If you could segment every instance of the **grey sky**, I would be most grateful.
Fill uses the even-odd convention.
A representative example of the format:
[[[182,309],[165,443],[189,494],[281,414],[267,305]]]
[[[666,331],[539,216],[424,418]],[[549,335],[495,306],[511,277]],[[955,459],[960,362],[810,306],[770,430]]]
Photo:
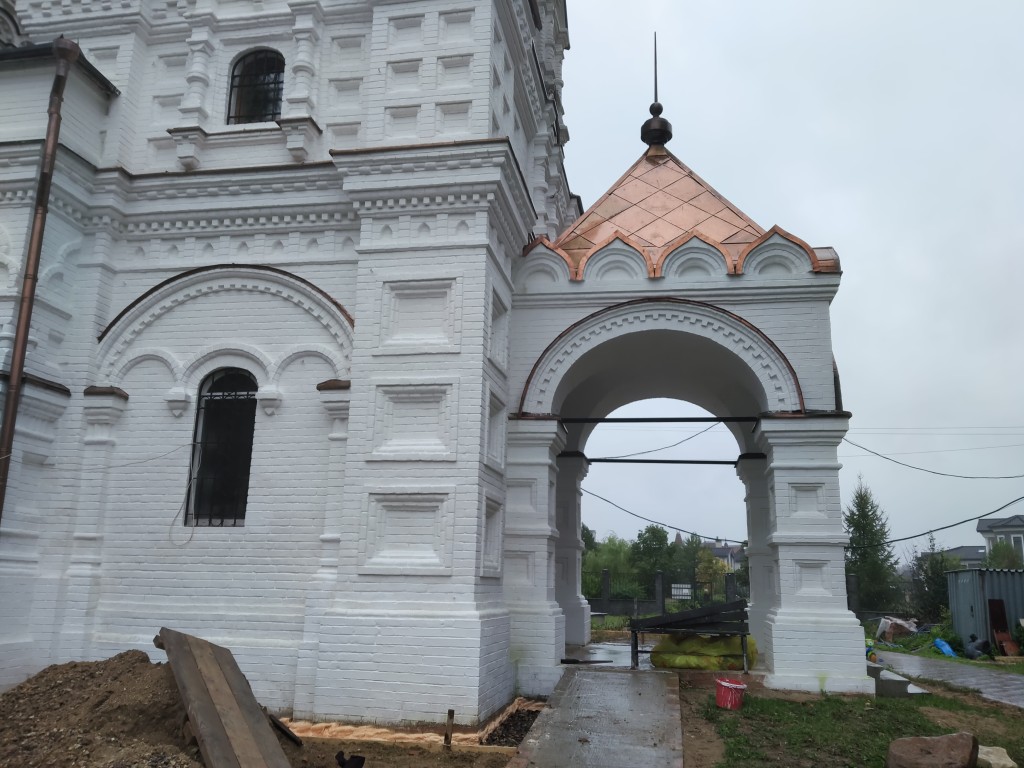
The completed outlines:
[[[843,280],[832,310],[833,338],[846,408],[854,413],[849,439],[900,460],[942,472],[973,475],[1024,475],[1024,351],[1019,310],[1024,292],[1024,62],[1019,36],[1024,26],[1024,2],[857,1],[853,2],[790,1],[568,0],[571,47],[565,62],[564,116],[570,132],[566,164],[572,189],[588,207],[641,155],[639,131],[652,97],[652,32],[659,31],[659,95],[674,129],[672,152],[765,229],[776,224],[816,246],[834,246],[842,259]],[[731,468],[651,469],[594,465],[583,487],[649,517],[712,536],[746,538],[741,486]],[[892,535],[905,536],[986,512],[1024,494],[1024,480],[956,480],[903,469],[844,444],[840,449],[844,506],[861,473],[888,515]],[[666,446],[700,428],[601,426],[586,449],[591,457]],[[585,495],[583,521],[604,536],[611,531],[631,539],[644,524]],[[737,446],[720,426],[669,457],[734,458]],[[936,535],[940,545],[981,544],[973,523]],[[634,413],[668,414],[662,405],[633,405]],[[1024,502],[1002,514],[1024,513]]]

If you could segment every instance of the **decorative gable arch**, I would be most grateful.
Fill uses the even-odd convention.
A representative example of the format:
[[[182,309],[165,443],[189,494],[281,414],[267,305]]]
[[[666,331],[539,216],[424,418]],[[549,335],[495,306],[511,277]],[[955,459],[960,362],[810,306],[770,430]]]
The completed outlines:
[[[729,275],[733,270],[732,260],[726,251],[719,245],[697,234],[687,233],[665,247],[663,254],[655,266],[655,275],[659,277],[679,277],[684,278],[695,273],[710,276]]]
[[[603,282],[627,279],[636,281],[652,276],[653,268],[641,249],[622,235],[617,234],[583,258],[577,269],[577,281],[586,279]]]
[[[703,337],[725,348],[741,360],[757,378],[763,390],[764,410],[772,412],[802,412],[804,408],[803,394],[794,368],[775,344],[751,323],[725,310],[701,302],[668,297],[629,301],[606,308],[592,314],[563,331],[544,351],[535,363],[525,383],[519,409],[520,417],[557,412],[555,397],[561,382],[576,361],[608,340],[633,333],[668,330]]]
[[[275,373],[302,351],[328,360],[336,376],[343,378],[351,355],[353,322],[344,307],[311,282],[283,270],[255,265],[220,265],[192,270],[164,281],[132,301],[99,335],[98,376],[107,383],[116,383],[140,359],[162,359],[171,371],[178,385],[184,384],[214,352],[213,347],[205,346],[185,361],[152,340],[147,340],[145,348],[136,348],[135,344],[151,326],[174,309],[200,297],[228,293],[245,293],[275,297],[302,310],[313,324],[325,330],[333,341],[332,345],[316,344],[302,346],[302,350],[290,349],[281,361],[274,360],[254,347],[233,343],[229,346],[258,363],[262,376],[271,381]]]
[[[801,273],[826,271],[812,248],[805,241],[774,225],[770,230],[746,246],[739,256],[736,265],[736,274],[754,274],[763,273],[767,275],[782,272],[796,275]]]

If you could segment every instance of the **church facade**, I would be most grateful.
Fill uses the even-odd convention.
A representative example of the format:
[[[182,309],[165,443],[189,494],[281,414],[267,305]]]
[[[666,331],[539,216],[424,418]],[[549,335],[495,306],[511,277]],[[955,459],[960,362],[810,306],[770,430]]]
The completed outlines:
[[[565,645],[589,641],[589,608],[580,594],[580,494],[590,422],[626,403],[656,395],[691,400],[730,422],[739,447],[737,471],[747,490],[752,625],[772,686],[867,692],[861,629],[846,607],[836,447],[847,427],[832,359],[828,307],[839,283],[839,258],[777,228],[761,229],[665,149],[667,122],[652,116],[641,159],[588,212],[570,192],[562,166],[561,64],[569,34],[562,0],[228,0],[0,1],[0,156],[0,276],[6,383],[48,106],[61,34],[81,47],[67,81],[0,540],[0,685],[11,685],[48,664],[151,647],[161,625],[229,646],[263,704],[302,717],[385,722],[439,721],[453,707],[461,724],[484,720],[518,693],[547,694],[559,679]]]

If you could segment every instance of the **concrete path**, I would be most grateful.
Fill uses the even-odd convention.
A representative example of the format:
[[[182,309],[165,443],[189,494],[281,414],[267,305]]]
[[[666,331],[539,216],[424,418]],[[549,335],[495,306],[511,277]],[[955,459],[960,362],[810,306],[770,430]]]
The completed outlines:
[[[879,649],[880,663],[892,667],[898,674],[943,681],[959,686],[977,690],[982,697],[1003,703],[1024,708],[1024,675],[1003,671],[990,670],[977,666],[920,657],[915,655],[899,653],[884,649]]]
[[[520,748],[519,755],[509,763],[509,768],[621,768],[625,766],[643,766],[647,768],[682,768],[682,741],[677,677],[676,673],[647,670],[636,671],[574,667],[567,670]]]

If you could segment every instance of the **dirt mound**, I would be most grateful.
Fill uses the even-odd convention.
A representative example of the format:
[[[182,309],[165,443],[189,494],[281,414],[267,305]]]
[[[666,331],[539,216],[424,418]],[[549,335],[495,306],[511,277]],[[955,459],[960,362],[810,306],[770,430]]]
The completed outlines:
[[[0,766],[27,768],[201,768],[201,763],[185,750],[180,733],[184,714],[168,665],[152,663],[144,652],[129,651],[100,662],[75,662],[48,667],[34,677],[0,695]]]
[[[0,768],[204,768],[194,743],[186,748],[180,729],[186,717],[169,665],[152,663],[144,652],[135,650],[97,662],[75,662],[48,667],[30,679],[0,695]],[[450,768],[503,768],[510,756],[493,752],[445,752],[437,746],[306,738],[301,749],[284,740],[281,744],[292,765],[301,768],[332,768],[337,751],[367,756],[367,765],[395,768],[422,768],[429,765]]]

